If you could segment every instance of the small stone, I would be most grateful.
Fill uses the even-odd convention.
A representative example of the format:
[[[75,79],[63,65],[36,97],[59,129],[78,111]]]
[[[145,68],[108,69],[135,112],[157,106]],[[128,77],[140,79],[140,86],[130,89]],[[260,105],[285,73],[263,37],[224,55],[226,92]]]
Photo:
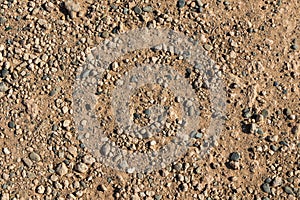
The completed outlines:
[[[29,168],[31,168],[33,164],[33,162],[28,158],[24,158],[22,159],[25,165]]]
[[[67,174],[68,173],[68,169],[65,163],[61,162],[63,163],[60,163],[56,169],[56,173],[61,176],[63,176]]]
[[[285,185],[284,190],[287,194],[294,194],[293,189],[291,187],[287,186],[286,187]]]
[[[74,146],[70,146],[68,149],[68,151],[73,157],[77,157],[77,148]]]
[[[230,168],[234,170],[238,170],[240,167],[240,163],[237,161],[230,161],[229,164]]]
[[[7,181],[8,179],[9,181],[9,175],[5,173],[3,173],[2,176],[3,179]]]
[[[127,171],[127,173],[131,174],[135,172],[135,168],[128,168]]]
[[[106,145],[103,145],[100,151],[103,155],[107,156],[109,154],[110,150],[110,145],[108,144],[104,144]]]
[[[93,157],[89,155],[85,155],[82,160],[85,164],[91,165],[96,161],[94,157],[93,159]]]
[[[43,19],[39,19],[37,22],[40,26],[47,29],[49,26],[47,24],[47,20]]]
[[[39,194],[43,194],[45,191],[45,187],[41,185],[37,187],[36,192]]]
[[[29,155],[29,157],[32,161],[36,161],[37,162],[41,160],[40,156],[36,153],[35,152],[31,152]]]
[[[195,136],[196,139],[201,139],[203,136],[203,134],[198,132]]]
[[[84,163],[78,163],[75,168],[75,170],[81,173],[84,173],[88,171],[88,166]]]
[[[45,5],[46,10],[49,12],[51,12],[53,10],[54,6],[55,5],[51,2],[47,2]]]
[[[11,120],[8,124],[8,127],[11,128],[15,128],[15,123],[12,121]]]
[[[201,168],[199,167],[198,166],[195,170],[196,175],[197,174],[201,174]]]
[[[3,148],[3,153],[7,155],[11,153],[10,152],[8,148]]]
[[[66,9],[68,12],[71,18],[74,18],[76,13],[77,13],[81,11],[81,7],[79,3],[76,3],[72,0],[68,0],[64,2],[66,3],[64,4]]]
[[[4,82],[0,82],[0,92],[5,92],[9,89],[5,83]]]
[[[62,108],[62,111],[65,115],[68,111],[69,110],[67,106],[65,106]]]
[[[142,13],[142,9],[138,6],[135,6],[134,9],[133,9],[136,14],[141,14]]]
[[[9,74],[9,73],[8,69],[4,68],[1,70],[1,77],[4,78]]]
[[[267,193],[271,193],[270,185],[268,183],[264,183],[261,187],[264,192]]]
[[[179,171],[182,169],[182,164],[180,163],[178,163],[174,165],[173,168],[174,170]]]
[[[104,38],[108,38],[109,37],[109,33],[105,31],[101,33],[101,37]]]
[[[243,112],[243,117],[248,118],[250,118],[252,116],[251,111],[247,108],[248,109],[244,109]]]
[[[189,188],[188,185],[189,184],[183,183],[179,186],[180,188],[183,192],[187,192]]]
[[[291,44],[291,49],[293,50],[297,50],[299,48],[297,44],[293,44],[292,46]]]
[[[256,130],[257,132],[257,133],[261,135],[265,133],[264,132],[260,127]]]
[[[203,7],[204,4],[203,3],[201,0],[196,0],[196,2],[199,7]]]
[[[107,189],[105,185],[102,184],[97,186],[97,190],[100,191],[104,192],[108,190]]]
[[[183,8],[185,5],[185,0],[178,0],[177,4],[178,8]]]
[[[272,180],[272,185],[273,187],[277,187],[281,185],[282,185],[282,178],[280,177],[275,177],[273,181]]]
[[[214,48],[210,45],[208,44],[205,44],[204,47],[205,50],[210,51]]]
[[[283,111],[283,113],[287,116],[291,115],[292,113],[291,109],[287,108],[286,107]]]
[[[300,137],[300,125],[295,125],[297,126],[293,126],[291,130],[291,133],[297,135],[299,135]]]
[[[153,10],[154,9],[150,6],[147,6],[143,8],[143,11],[146,12],[152,12]]]
[[[265,109],[261,111],[263,112],[261,113],[264,118],[267,118],[268,116],[268,110]]]
[[[70,126],[71,122],[70,120],[64,120],[63,125],[64,128],[66,128]]]
[[[232,154],[231,152],[229,159],[232,161],[238,161],[240,158],[240,154],[237,152],[233,152]]]
[[[5,47],[2,43],[0,46],[0,51],[2,51],[6,48]]]
[[[266,178],[264,182],[270,184],[272,181],[273,180],[269,177],[267,178]]]
[[[54,88],[54,89],[50,91],[49,96],[53,96],[60,92],[61,88],[59,87],[58,87]]]

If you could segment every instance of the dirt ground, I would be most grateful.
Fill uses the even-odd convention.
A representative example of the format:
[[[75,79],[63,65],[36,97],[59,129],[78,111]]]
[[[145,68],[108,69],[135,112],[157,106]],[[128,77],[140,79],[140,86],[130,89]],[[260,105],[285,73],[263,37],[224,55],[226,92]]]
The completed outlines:
[[[300,38],[300,2],[296,0],[236,0],[224,0],[135,1],[115,0],[107,1],[85,0],[21,0],[0,0],[0,179],[0,200],[23,199],[148,199],[195,199],[216,200],[220,199],[291,200],[300,199]],[[179,100],[175,98],[175,93],[157,83],[137,89],[135,94],[131,96],[130,113],[135,124],[147,125],[150,121],[148,108],[159,102],[169,113],[169,125],[154,137],[140,138],[116,130],[110,102],[112,92],[118,85],[117,80],[140,63],[167,64],[177,70],[192,85],[201,108],[199,124],[195,125],[199,133],[191,138],[191,144],[186,152],[165,166],[147,173],[120,171],[99,160],[81,139],[74,118],[74,83],[91,50],[116,36],[138,28],[168,29],[180,32],[198,42],[216,64],[224,84],[226,108],[222,130],[209,153],[199,156],[212,114],[209,90],[196,68],[172,53],[147,49],[132,52],[117,59],[118,65],[111,64],[95,93],[97,98],[96,112],[108,138],[120,148],[130,152],[141,152],[154,151],[172,141],[180,124]],[[101,152],[111,156],[109,150],[101,148]]]

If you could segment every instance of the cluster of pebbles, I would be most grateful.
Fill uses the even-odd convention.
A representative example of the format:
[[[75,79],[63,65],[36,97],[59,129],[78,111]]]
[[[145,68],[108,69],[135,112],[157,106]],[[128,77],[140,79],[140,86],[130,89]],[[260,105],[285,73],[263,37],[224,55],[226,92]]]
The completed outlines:
[[[0,5],[0,172],[0,200],[35,199],[192,199],[255,199],[259,200],[278,199],[296,200],[300,198],[300,104],[299,5],[298,1],[267,0],[269,1],[193,0],[163,1],[138,1],[53,0],[49,1],[41,0],[22,1],[12,0],[1,0]],[[133,52],[111,63],[111,67],[95,92],[99,98],[96,110],[100,121],[112,121],[113,117],[108,103],[111,92],[117,86],[122,75],[134,65],[146,62],[170,65],[183,74],[195,90],[201,109],[201,122],[199,130],[192,135],[192,144],[186,153],[173,162],[159,169],[146,173],[124,172],[113,169],[98,160],[81,140],[74,122],[73,97],[74,81],[92,48],[120,33],[124,33],[141,27],[154,28],[167,28],[180,32],[198,41],[216,63],[221,76],[225,84],[227,106],[224,127],[220,137],[205,157],[200,157],[201,147],[211,115],[209,85],[198,77],[198,69],[183,62],[180,57],[150,49]],[[149,108],[152,103],[158,102],[166,107],[173,105],[176,115],[176,96],[170,91],[155,84],[140,88],[131,98],[131,116],[135,123],[142,125],[149,124],[152,114]],[[168,143],[176,131],[176,121],[170,117],[170,127],[158,133],[157,137],[140,137],[120,134],[112,129],[111,123],[102,124],[107,130],[107,137],[123,149],[142,152],[151,151]],[[106,155],[110,149],[104,148],[102,152]],[[86,125],[89,121],[83,121],[81,125]]]

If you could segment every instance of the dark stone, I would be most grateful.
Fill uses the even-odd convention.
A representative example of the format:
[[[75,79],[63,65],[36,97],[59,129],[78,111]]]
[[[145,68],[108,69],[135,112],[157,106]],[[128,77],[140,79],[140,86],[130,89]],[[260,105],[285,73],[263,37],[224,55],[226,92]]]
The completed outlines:
[[[232,154],[231,152],[229,159],[232,161],[238,161],[240,158],[240,154],[237,152],[233,152]]]
[[[183,8],[185,5],[185,0],[178,0],[177,5],[178,8]]]

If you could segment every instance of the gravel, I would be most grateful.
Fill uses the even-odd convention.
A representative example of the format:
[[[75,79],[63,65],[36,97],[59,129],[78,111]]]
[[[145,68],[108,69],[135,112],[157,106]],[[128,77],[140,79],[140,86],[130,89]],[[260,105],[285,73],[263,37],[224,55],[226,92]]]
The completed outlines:
[[[247,2],[198,0],[192,1],[181,0],[173,1],[98,1],[86,0],[40,1],[36,0],[26,1],[7,0],[0,2],[0,85],[0,142],[1,146],[0,161],[0,199],[179,199],[299,199],[300,174],[299,169],[299,112],[299,35],[296,26],[297,6],[294,1],[251,1]],[[151,162],[162,166],[159,170],[140,172],[130,167],[131,163],[121,162],[128,154],[148,152],[158,157],[156,150],[175,152],[180,150],[160,148],[171,142],[183,123],[180,105],[187,103],[189,107],[181,110],[192,116],[196,110],[184,96],[168,90],[170,85],[163,77],[157,81],[162,87],[143,87],[130,97],[130,120],[135,116],[134,123],[143,127],[155,119],[166,119],[164,123],[152,123],[151,130],[128,134],[126,128],[117,130],[113,111],[111,112],[112,92],[126,83],[122,77],[144,63],[150,68],[164,65],[172,67],[178,71],[192,87],[199,103],[199,124],[193,124],[186,153],[171,164],[160,160]],[[203,48],[203,53],[214,60],[213,70],[204,71],[206,63],[192,65],[185,61],[190,52],[177,52],[178,43],[168,48],[163,45],[150,49],[143,49],[131,52],[126,55],[108,55],[117,58],[111,63],[107,63],[106,76],[101,80],[90,78],[98,72],[95,66],[86,69],[84,64],[90,50],[103,42],[111,47],[121,46],[122,41],[109,40],[118,34],[144,27],[155,28],[168,28],[182,33]],[[86,142],[94,140],[98,135],[91,129],[81,136],[78,132],[92,125],[87,119],[77,124],[75,113],[85,114],[75,109],[73,95],[76,78],[85,78],[98,85],[95,97],[97,104],[95,111],[89,104],[84,107],[92,117],[97,116],[98,126],[105,127],[106,136],[96,149],[91,149]],[[217,75],[224,83],[226,98],[225,123],[216,127],[222,129],[221,135],[215,135],[216,142],[210,144],[210,138],[206,138],[210,124],[219,117],[211,105],[218,102],[211,98],[211,86],[209,75]],[[124,172],[116,170],[107,163],[102,162],[101,158],[112,158],[118,161]],[[160,103],[166,115],[155,115],[151,107]],[[205,156],[201,155],[203,144],[211,147]],[[139,76],[132,77],[131,84],[139,83]],[[197,62],[202,61],[201,53],[191,51],[199,56]],[[170,76],[166,80],[181,78]],[[121,147],[122,153],[118,152],[116,147]],[[135,37],[128,42],[135,42]],[[112,145],[106,141],[112,140]],[[105,58],[100,54],[99,59]]]

